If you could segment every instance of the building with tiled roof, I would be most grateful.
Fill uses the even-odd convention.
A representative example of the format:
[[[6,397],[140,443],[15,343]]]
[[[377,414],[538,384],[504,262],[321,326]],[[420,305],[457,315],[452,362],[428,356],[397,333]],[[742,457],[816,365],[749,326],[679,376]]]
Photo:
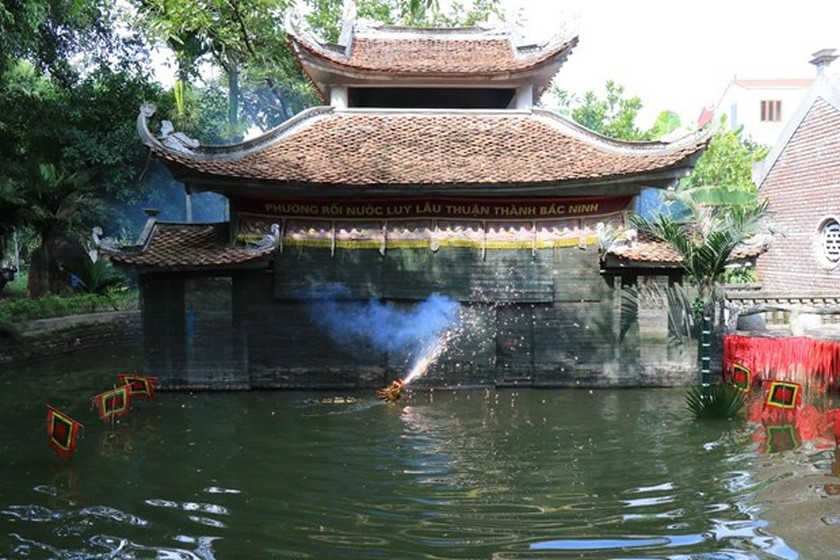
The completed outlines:
[[[734,130],[742,126],[744,136],[759,144],[773,146],[782,134],[789,122],[815,82],[813,77],[794,78],[786,77],[748,79],[733,77],[724,90],[714,108],[704,108],[698,118],[698,127],[704,126],[712,120],[725,116],[725,126]],[[816,66],[819,73],[830,66],[832,61],[840,55],[835,54],[833,49],[823,49],[813,54],[810,62]]]
[[[602,253],[609,232],[621,229],[642,188],[669,188],[688,173],[709,139],[705,131],[674,142],[623,142],[602,137],[557,114],[533,106],[578,43],[576,33],[562,34],[544,44],[521,44],[507,31],[480,29],[417,29],[358,23],[345,28],[340,44],[329,44],[302,33],[290,33],[290,47],[327,105],[306,110],[260,137],[227,147],[202,146],[167,126],[161,135],[151,131],[152,108],[143,107],[137,129],[154,157],[163,162],[189,193],[216,191],[229,199],[230,222],[207,225],[158,223],[153,215],[137,244],[111,253],[115,262],[140,272],[148,367],[170,387],[355,387],[379,385],[406,372],[416,347],[379,346],[367,321],[342,338],[325,326],[323,300],[339,298],[332,308],[374,301],[407,313],[436,293],[457,301],[470,335],[455,336],[423,381],[440,384],[623,385],[684,383],[693,363],[683,361],[663,375],[660,364],[641,364],[632,329],[619,328],[623,306],[611,303],[641,274],[652,274],[643,267],[609,266]],[[671,262],[667,279],[679,275]]]
[[[791,297],[837,296],[840,292],[840,78],[823,70],[793,113],[778,141],[758,168],[753,171],[760,195],[768,200],[774,227],[781,233],[767,252],[759,257],[756,271],[763,291],[772,294],[786,294]],[[839,56],[829,51],[820,51],[829,54],[829,62]]]

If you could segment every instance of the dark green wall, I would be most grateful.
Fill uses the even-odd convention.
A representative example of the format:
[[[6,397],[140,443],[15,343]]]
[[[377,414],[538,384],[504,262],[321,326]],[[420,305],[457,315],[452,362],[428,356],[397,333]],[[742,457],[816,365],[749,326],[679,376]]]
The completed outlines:
[[[602,272],[596,247],[537,250],[480,250],[459,248],[389,250],[383,257],[377,250],[336,250],[294,247],[276,255],[272,270],[230,272],[223,281],[192,281],[189,276],[145,276],[142,286],[147,360],[170,386],[230,388],[324,388],[377,387],[408,372],[404,356],[383,352],[361,342],[344,349],[315,323],[310,314],[311,301],[325,285],[340,284],[347,289],[341,297],[351,301],[386,300],[398,308],[409,309],[435,292],[460,301],[465,327],[420,383],[433,386],[485,385],[604,386],[667,385],[690,383],[693,367],[691,354],[682,352],[676,361],[668,362],[667,302],[640,298],[635,275],[623,270],[619,275]],[[650,364],[641,359],[642,354],[654,357]],[[640,308],[645,319],[640,330]]]

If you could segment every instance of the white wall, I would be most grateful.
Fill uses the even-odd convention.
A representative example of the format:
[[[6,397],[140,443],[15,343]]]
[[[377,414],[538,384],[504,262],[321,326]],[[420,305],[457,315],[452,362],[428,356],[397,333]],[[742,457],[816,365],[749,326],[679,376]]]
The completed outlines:
[[[731,82],[718,105],[715,118],[725,113],[727,120],[727,126],[731,128],[743,125],[744,129],[743,138],[751,138],[758,143],[773,146],[790,118],[795,112],[808,91],[808,87],[741,87],[735,82]],[[765,100],[781,100],[781,119],[777,121],[761,121],[761,103]]]

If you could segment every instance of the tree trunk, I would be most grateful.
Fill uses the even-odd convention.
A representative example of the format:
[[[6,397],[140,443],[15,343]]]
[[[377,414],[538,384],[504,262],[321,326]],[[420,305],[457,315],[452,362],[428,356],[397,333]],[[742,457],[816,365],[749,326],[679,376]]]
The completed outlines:
[[[235,61],[231,61],[228,66],[228,85],[229,91],[228,104],[228,120],[231,138],[237,135],[240,91],[238,66]]]
[[[49,293],[60,294],[70,290],[70,272],[68,267],[80,260],[90,258],[79,242],[65,235],[50,234],[42,237],[42,241],[31,257],[27,289],[30,298],[39,297]]]
[[[35,298],[43,296],[49,293],[50,287],[49,264],[49,253],[43,241],[30,255],[30,264],[28,273],[27,288],[28,298]]]

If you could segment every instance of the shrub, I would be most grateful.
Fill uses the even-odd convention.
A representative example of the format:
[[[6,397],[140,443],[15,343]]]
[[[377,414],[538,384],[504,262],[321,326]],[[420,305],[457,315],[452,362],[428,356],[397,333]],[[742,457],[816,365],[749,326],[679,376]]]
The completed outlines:
[[[701,419],[727,419],[737,417],[746,404],[745,394],[728,384],[719,382],[703,386],[694,386],[687,391],[685,399],[688,407],[695,417]]]
[[[114,291],[103,295],[95,294],[79,294],[65,297],[54,295],[49,295],[34,299],[23,299],[9,300],[0,302],[0,322],[12,323],[38,319],[107,311],[136,309],[138,304],[138,291],[125,289],[121,291]]]
[[[107,293],[112,289],[116,287],[125,285],[125,277],[115,269],[108,259],[100,258],[95,262],[87,258],[83,258],[73,263],[68,268],[79,280],[81,290],[88,293],[103,295]]]

